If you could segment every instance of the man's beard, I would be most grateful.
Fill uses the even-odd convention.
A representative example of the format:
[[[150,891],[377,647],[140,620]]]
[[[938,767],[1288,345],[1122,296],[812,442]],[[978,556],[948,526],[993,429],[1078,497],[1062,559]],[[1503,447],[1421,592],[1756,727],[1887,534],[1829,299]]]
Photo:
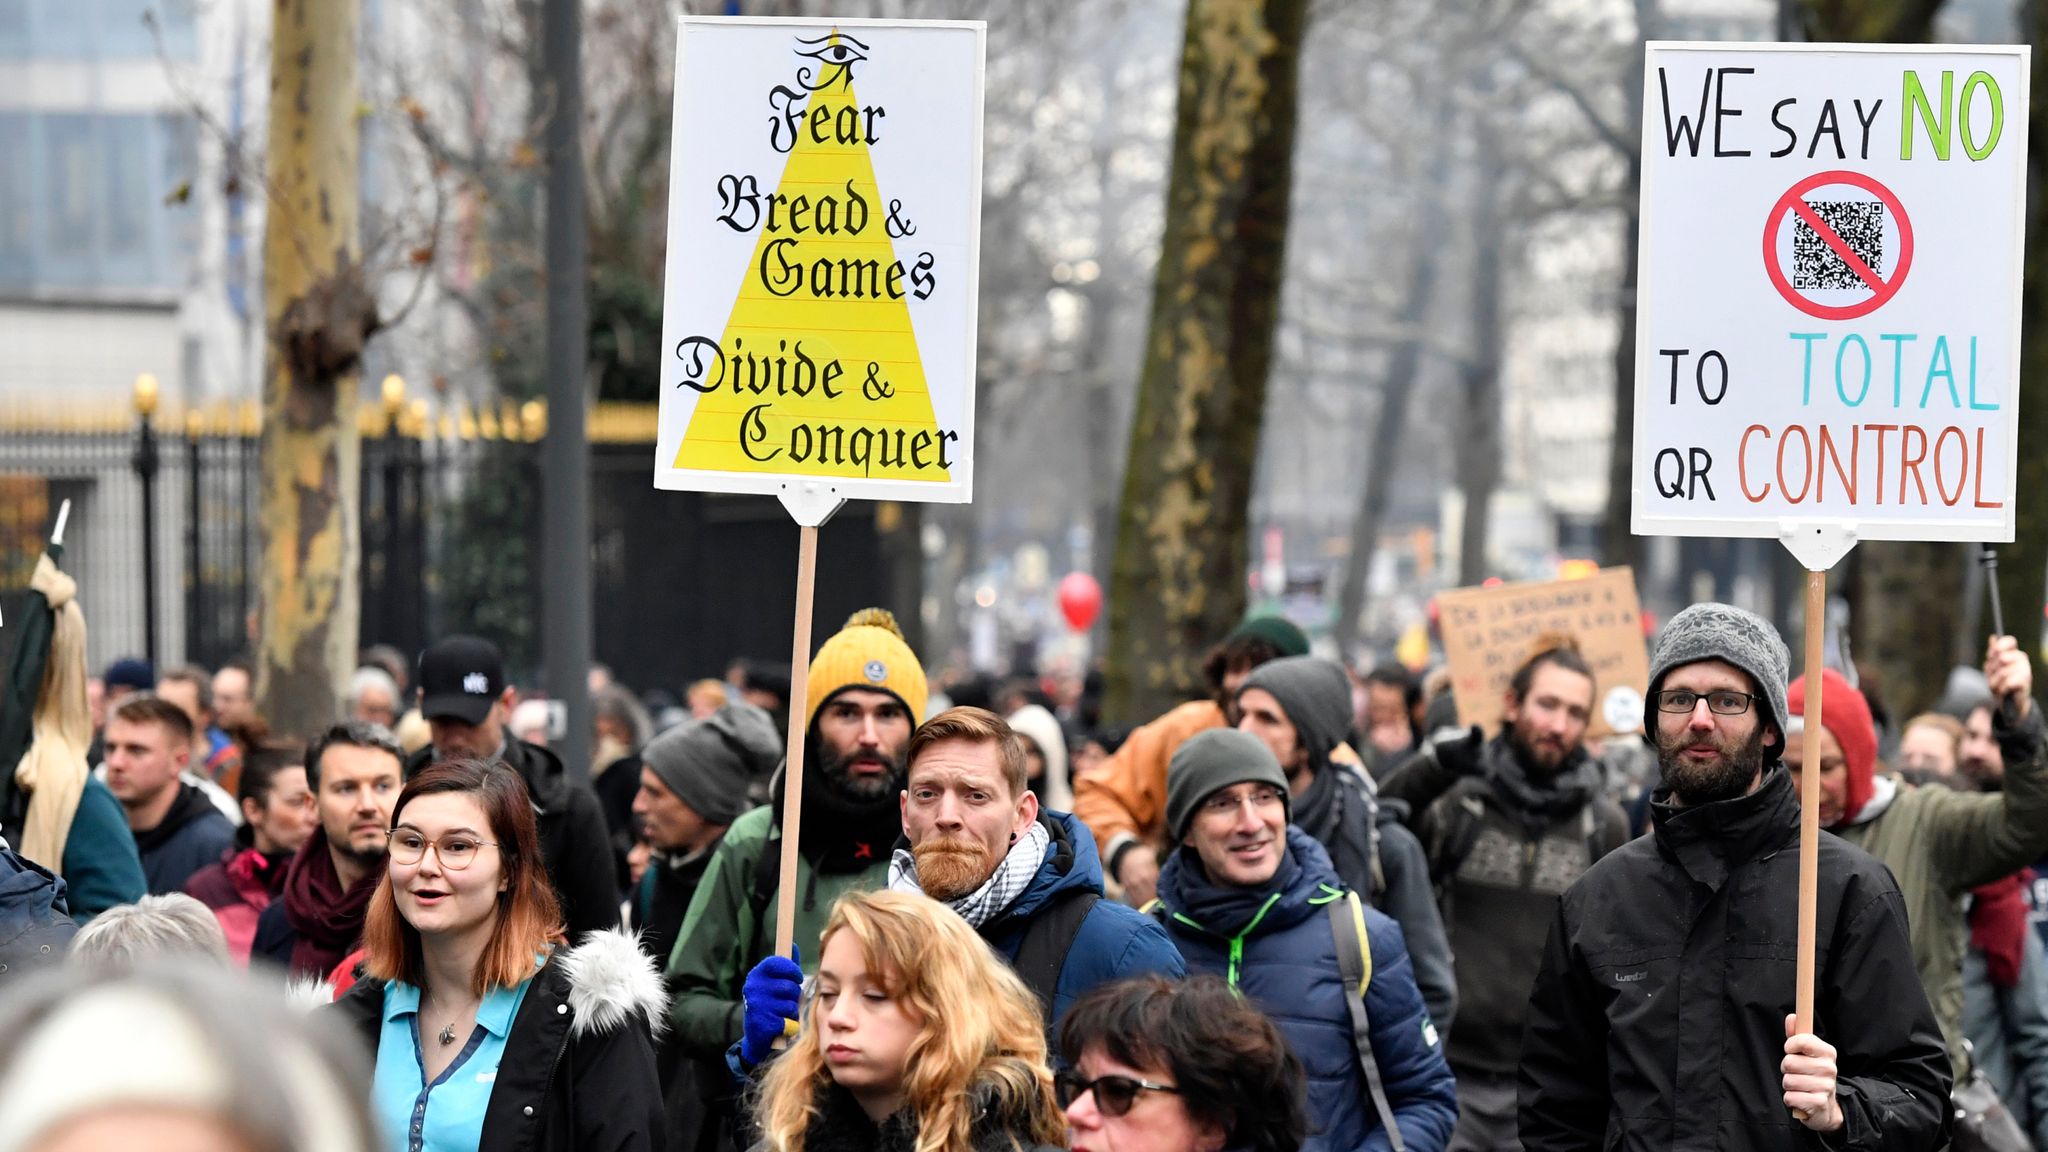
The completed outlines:
[[[985,846],[973,841],[950,837],[942,837],[923,842],[913,849],[919,885],[927,896],[943,902],[959,899],[976,891],[992,877],[995,862],[990,860]]]
[[[1570,755],[1571,749],[1556,741],[1532,739],[1519,722],[1509,728],[1509,742],[1511,750],[1527,775],[1533,780],[1546,780],[1555,776]]]
[[[381,838],[372,845],[361,848],[356,847],[345,832],[341,837],[328,836],[328,845],[334,852],[367,870],[373,870],[383,865],[387,856],[388,842]]]
[[[905,766],[902,755],[892,760],[874,753],[859,751],[842,756],[829,747],[821,745],[818,751],[819,764],[827,783],[842,796],[858,801],[872,801],[887,797],[901,790]],[[887,774],[873,777],[856,777],[852,771],[853,762],[862,758],[879,759],[890,767]]]
[[[1686,806],[1696,806],[1735,798],[1746,794],[1763,764],[1763,726],[1759,726],[1742,742],[1683,734],[1675,745],[1667,747],[1660,734],[1657,744],[1657,753],[1663,781]],[[1715,748],[1721,754],[1716,761],[1696,764],[1686,759],[1682,753],[1695,746]]]

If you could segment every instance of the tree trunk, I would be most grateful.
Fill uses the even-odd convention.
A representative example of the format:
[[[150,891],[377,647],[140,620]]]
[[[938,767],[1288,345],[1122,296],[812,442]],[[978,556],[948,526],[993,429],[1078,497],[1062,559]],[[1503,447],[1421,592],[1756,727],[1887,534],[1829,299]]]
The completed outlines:
[[[1483,117],[1474,116],[1473,229],[1476,247],[1472,271],[1472,354],[1460,368],[1465,422],[1457,447],[1459,488],[1465,500],[1461,524],[1458,580],[1461,587],[1478,584],[1488,576],[1489,506],[1501,475],[1501,442],[1502,250],[1507,240],[1500,207],[1499,143]]]
[[[2018,437],[2022,447],[2048,444],[2048,216],[2042,209],[2043,190],[2048,187],[2048,113],[2037,100],[2030,105],[2029,142],[2030,190],[2022,314],[2020,411]],[[2035,448],[2018,452],[2015,492],[2034,497],[2019,499],[2016,509],[2016,540],[1999,550],[1998,585],[2005,625],[2020,641],[2021,648],[2037,659],[2041,656],[2044,602],[2048,569],[2048,502],[2039,497],[2048,490],[2048,453]],[[2048,3],[2036,0],[2024,8],[2031,40],[2037,47],[2032,63],[2032,92],[2048,94],[2048,57],[2039,46],[2048,45]]]
[[[1407,429],[1407,414],[1420,371],[1423,347],[1420,335],[1430,315],[1447,227],[1446,199],[1452,144],[1443,130],[1444,106],[1439,104],[1430,137],[1434,148],[1417,227],[1414,260],[1397,325],[1400,331],[1417,333],[1398,344],[1391,357],[1370,446],[1362,495],[1351,526],[1349,555],[1339,593],[1336,635],[1348,664],[1353,658],[1361,636],[1366,587],[1397,471],[1399,450]]]
[[[1237,625],[1245,604],[1249,504],[1282,281],[1297,108],[1296,89],[1308,0],[1190,0],[1186,18],[1172,169],[1146,354],[1131,432],[1113,570],[1105,715],[1125,720],[1146,719],[1200,689],[1203,651]]]
[[[260,710],[278,732],[310,737],[333,720],[357,653],[359,601],[359,470],[356,367],[376,314],[358,257],[357,0],[281,0],[275,5],[267,171],[270,186],[265,248],[266,366],[261,444],[261,593],[257,688]]]
[[[1605,565],[1641,568],[1640,546],[1632,531],[1633,440],[1636,391],[1635,373],[1640,216],[1635,204],[1640,178],[1640,156],[1633,156],[1628,160],[1629,178],[1626,238],[1617,321],[1618,339],[1614,360],[1615,366],[1613,438],[1609,466],[1609,488],[1603,521],[1602,557]]]

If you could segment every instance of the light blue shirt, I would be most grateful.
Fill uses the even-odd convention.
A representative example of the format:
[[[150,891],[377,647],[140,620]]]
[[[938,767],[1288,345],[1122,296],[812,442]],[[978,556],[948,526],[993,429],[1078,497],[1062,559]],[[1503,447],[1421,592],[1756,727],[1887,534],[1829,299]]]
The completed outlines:
[[[390,1147],[398,1152],[473,1152],[479,1145],[487,1106],[495,1084],[510,1029],[532,979],[513,987],[493,989],[481,1000],[469,1038],[460,1053],[432,1084],[425,1083],[419,1026],[420,988],[395,980],[386,986],[371,1102]]]

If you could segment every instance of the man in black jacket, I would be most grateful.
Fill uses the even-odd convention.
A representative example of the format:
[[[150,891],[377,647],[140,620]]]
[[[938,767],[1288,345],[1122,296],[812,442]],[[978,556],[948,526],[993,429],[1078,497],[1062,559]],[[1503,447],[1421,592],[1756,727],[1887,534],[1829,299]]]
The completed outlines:
[[[1816,997],[1813,1031],[1794,1035],[1799,799],[1781,766],[1788,653],[1770,623],[1737,608],[1702,603],[1674,616],[1660,637],[1648,687],[1663,783],[1653,803],[1654,832],[1607,855],[1562,897],[1533,993],[1520,1067],[1520,1138],[1525,1149],[1801,1149],[1819,1146],[1850,1149],[1934,1149],[1947,1142],[1950,1068],[1933,1012],[1914,970],[1903,899],[1888,871],[1867,854],[1824,832],[1819,843]]]
[[[1593,863],[1627,839],[1624,815],[1602,793],[1602,775],[1582,747],[1595,697],[1595,678],[1570,636],[1543,636],[1515,673],[1505,694],[1502,732],[1486,741],[1477,727],[1465,734],[1436,741],[1381,783],[1382,799],[1406,801],[1417,815],[1413,826],[1428,855],[1455,966],[1460,1014],[1445,1051],[1457,1079],[1461,1109],[1449,1152],[1511,1152],[1516,1146],[1516,1060],[1527,1014],[1529,986],[1559,898]]]
[[[525,743],[504,730],[516,695],[505,682],[502,657],[495,646],[479,637],[459,635],[441,639],[421,654],[418,667],[420,710],[432,733],[432,743],[414,754],[405,765],[407,778],[439,760],[469,758],[500,762],[521,774],[536,809],[543,860],[558,897],[572,944],[593,930],[616,928],[619,924],[620,898],[605,821],[585,771],[570,771],[552,751]]]

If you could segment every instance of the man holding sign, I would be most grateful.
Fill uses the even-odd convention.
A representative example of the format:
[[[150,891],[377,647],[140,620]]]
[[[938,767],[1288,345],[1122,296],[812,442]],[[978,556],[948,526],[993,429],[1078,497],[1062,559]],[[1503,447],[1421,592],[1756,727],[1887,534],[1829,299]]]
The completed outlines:
[[[776,953],[774,937],[778,905],[793,900],[797,911],[793,941],[804,969],[814,970],[819,958],[818,940],[833,903],[842,893],[885,887],[893,845],[902,833],[900,806],[910,737],[927,703],[927,682],[920,662],[888,612],[866,608],[823,645],[807,670],[809,717],[801,799],[805,818],[799,838],[797,883],[791,891],[777,890],[787,764],[774,783],[772,804],[737,817],[720,843],[684,918],[668,971],[675,994],[671,1006],[675,1043],[696,1058],[716,1063],[742,1034],[742,982],[757,962]],[[727,1102],[723,1079],[714,1074],[705,1077],[714,1117]]]
[[[1534,989],[1520,1067],[1520,1138],[1525,1149],[1811,1148],[1804,1130],[1828,1134],[1828,1146],[1855,1149],[1931,1149],[1944,1145],[1948,1133],[1950,1070],[1933,1011],[1914,973],[1903,898],[1887,870],[1870,856],[1828,835],[1819,842],[1817,999],[1814,1031],[1794,1034],[1795,910],[1787,896],[1798,882],[1799,799],[1779,762],[1785,741],[1788,650],[1768,621],[1731,606],[1702,603],[1674,616],[1660,637],[1648,686],[1663,784],[1653,803],[1654,832],[1603,857],[1561,900]]]

